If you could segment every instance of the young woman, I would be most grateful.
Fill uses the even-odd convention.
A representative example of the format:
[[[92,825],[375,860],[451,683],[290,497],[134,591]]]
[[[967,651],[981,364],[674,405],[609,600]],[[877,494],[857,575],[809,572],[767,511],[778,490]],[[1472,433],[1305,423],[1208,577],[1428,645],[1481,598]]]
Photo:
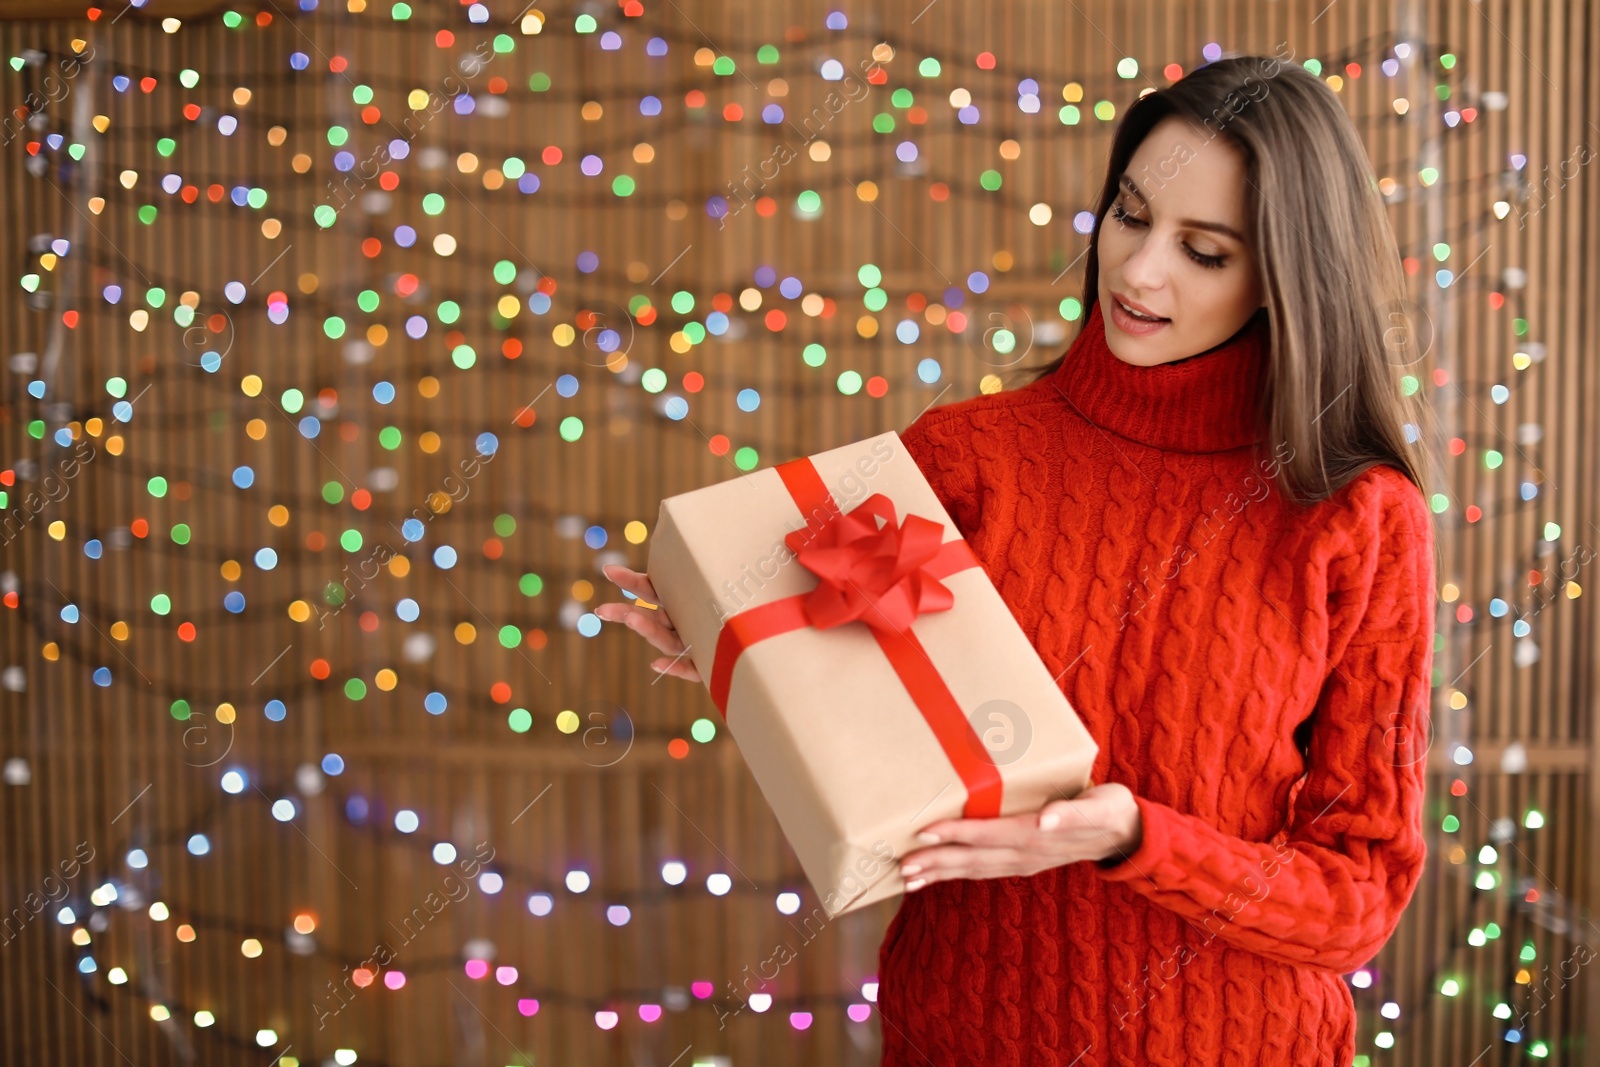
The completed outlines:
[[[1422,811],[1434,617],[1434,552],[1426,430],[1399,390],[1401,368],[1421,358],[1406,326],[1398,251],[1360,141],[1334,92],[1301,67],[1252,55],[1214,62],[1132,105],[1116,131],[1086,267],[1084,327],[1066,351],[1023,386],[930,409],[904,430],[902,439],[1100,747],[1091,789],[1030,814],[928,825],[925,846],[901,859],[908,890],[879,950],[884,1065],[1262,1064],[1348,1066],[1355,1052],[1355,1011],[1343,976],[1370,960],[1391,935],[1424,866]],[[665,654],[653,667],[699,681],[664,613],[615,602],[597,613],[635,629]],[[647,575],[613,566],[607,577],[654,604]]]

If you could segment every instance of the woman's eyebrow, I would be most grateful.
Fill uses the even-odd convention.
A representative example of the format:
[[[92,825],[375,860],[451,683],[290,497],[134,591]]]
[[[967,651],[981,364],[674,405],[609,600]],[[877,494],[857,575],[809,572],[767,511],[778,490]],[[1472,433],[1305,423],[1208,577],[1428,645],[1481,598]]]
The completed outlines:
[[[1210,231],[1227,236],[1241,243],[1246,243],[1244,236],[1233,228],[1223,223],[1192,219],[1179,219],[1179,226]],[[1124,173],[1121,179],[1121,185],[1147,205],[1149,201],[1139,189],[1131,177]]]

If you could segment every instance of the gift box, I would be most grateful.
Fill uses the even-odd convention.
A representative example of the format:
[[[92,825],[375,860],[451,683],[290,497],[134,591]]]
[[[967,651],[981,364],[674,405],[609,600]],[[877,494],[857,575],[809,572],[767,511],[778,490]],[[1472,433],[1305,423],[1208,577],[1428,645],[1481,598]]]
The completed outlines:
[[[898,860],[921,846],[914,834],[939,818],[1017,815],[1087,789],[1097,747],[895,431],[662,500],[647,565],[652,584],[830,919],[903,892]]]

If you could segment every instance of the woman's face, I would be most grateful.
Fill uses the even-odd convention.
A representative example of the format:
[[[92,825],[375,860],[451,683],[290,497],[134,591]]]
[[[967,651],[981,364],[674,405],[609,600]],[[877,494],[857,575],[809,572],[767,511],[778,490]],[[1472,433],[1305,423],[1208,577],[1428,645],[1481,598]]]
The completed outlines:
[[[1168,117],[1153,128],[1130,159],[1117,196],[1100,227],[1098,293],[1109,349],[1124,362],[1148,367],[1203,353],[1234,335],[1263,304],[1264,294],[1247,234],[1244,159],[1237,148],[1178,117]],[[1122,305],[1164,320],[1153,324],[1132,318]]]

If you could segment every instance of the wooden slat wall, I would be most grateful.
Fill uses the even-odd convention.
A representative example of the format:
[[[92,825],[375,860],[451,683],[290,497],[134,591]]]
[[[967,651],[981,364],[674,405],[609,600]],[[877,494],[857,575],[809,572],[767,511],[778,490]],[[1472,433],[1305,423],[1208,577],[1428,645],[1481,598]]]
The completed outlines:
[[[1449,462],[1451,507],[1440,519],[1440,572],[1461,594],[1441,606],[1428,872],[1360,1007],[1360,1051],[1403,1064],[1512,1063],[1534,1038],[1550,1042],[1550,1063],[1586,1063],[1587,1020],[1600,1019],[1600,981],[1557,973],[1596,933],[1595,596],[1568,599],[1552,572],[1596,539],[1595,174],[1584,166],[1526,224],[1492,217],[1517,151],[1532,179],[1595,140],[1597,19],[1580,0],[1055,3],[916,0],[851,9],[848,32],[823,30],[828,4],[648,3],[621,59],[567,36],[568,9],[470,81],[483,102],[489,76],[509,79],[507,117],[437,115],[416,138],[387,213],[352,202],[328,232],[310,222],[334,174],[322,129],[344,122],[361,159],[378,143],[350,100],[353,84],[372,85],[385,123],[402,121],[405,91],[440,87],[450,59],[506,27],[513,4],[475,28],[452,2],[419,2],[409,25],[325,0],[318,15],[235,31],[203,18],[170,35],[146,15],[0,23],[0,52],[67,54],[73,37],[88,37],[97,57],[49,112],[58,131],[112,116],[74,179],[31,176],[20,136],[3,153],[0,282],[3,350],[55,361],[50,422],[106,420],[69,494],[0,549],[21,606],[4,612],[0,757],[26,759],[32,783],[0,787],[0,904],[17,908],[82,841],[95,855],[70,886],[100,971],[85,980],[54,905],[0,947],[0,1042],[5,1062],[260,1064],[281,1049],[309,1064],[352,1046],[366,1063],[680,1063],[715,1054],[772,1064],[877,1062],[877,1026],[846,1023],[894,905],[839,919],[811,941],[772,905],[782,888],[809,893],[772,816],[725,735],[674,761],[664,746],[712,710],[701,690],[669,679],[652,685],[642,648],[624,634],[582,639],[561,616],[580,580],[611,598],[593,553],[562,524],[601,525],[635,566],[646,554],[621,540],[628,520],[653,524],[660,497],[740,473],[706,444],[718,432],[770,463],[904,425],[929,404],[971,395],[991,366],[978,338],[990,312],[1041,325],[1080,287],[1072,213],[1093,205],[1111,125],[1060,126],[1053,115],[1069,79],[1127,106],[1139,84],[1114,79],[1117,58],[1194,66],[1203,43],[1365,68],[1343,88],[1378,173],[1401,184],[1391,217],[1438,340],[1425,365],[1448,376],[1433,395],[1444,432],[1468,446]],[[762,262],[838,302],[832,321],[791,313],[781,334],[736,311],[735,340],[674,354],[661,324],[636,331],[623,379],[646,367],[706,374],[685,421],[663,419],[638,385],[610,383],[599,353],[549,339],[580,303],[619,319],[631,295],[739,293]],[[700,205],[771,153],[780,133],[757,119],[768,77],[788,78],[791,118],[819,103],[818,59],[863,60],[880,40],[895,47],[890,82],[827,127],[832,162],[795,161],[771,185],[781,210],[707,225]],[[502,448],[422,544],[453,543],[462,562],[443,572],[413,547],[411,575],[378,577],[321,631],[286,614],[396,532],[488,430]],[[963,338],[930,327],[914,349],[885,342],[909,291],[938,295],[980,268],[995,278]],[[446,884],[429,846],[492,847],[506,889],[449,903],[410,941],[399,924]],[[533,159],[546,143],[568,154],[533,197],[417,163],[424,148]],[[516,316],[521,358],[505,360],[487,320],[500,258],[560,282],[549,317]],[[719,1025],[703,1003],[679,1012],[695,980],[726,990],[786,940],[799,951],[775,982],[776,1009]],[[869,119],[906,83],[934,118],[916,133],[927,175],[899,177]],[[217,374],[201,372],[169,312],[191,288],[205,313],[230,312],[232,343]],[[408,980],[402,992],[368,988],[318,1028],[330,987],[386,943]],[[623,759],[552,730],[557,711],[630,713],[636,736]],[[1520,1048],[1504,1043],[1491,1004],[1536,1005],[1514,978],[1527,939],[1550,986]],[[3,468],[40,453],[26,373],[6,372]],[[45,280],[63,299],[34,311],[19,286],[33,233],[71,236],[74,249]],[[437,321],[420,343],[404,338],[404,319],[455,298],[479,366],[454,369]],[[192,182],[265,187],[265,209],[177,202],[154,184],[170,169]],[[273,408],[287,387],[338,390],[339,410],[310,441]],[[1532,807],[1549,821],[1498,843],[1500,889],[1472,888],[1492,822]],[[875,341],[855,337],[861,263],[878,263],[892,302]],[[371,322],[390,329],[371,364],[352,363],[320,323],[337,310],[355,338]],[[460,953],[478,938],[521,972],[512,988],[464,977]],[[398,483],[362,513],[322,502],[324,482],[355,490],[386,464]],[[1427,102],[1439,80],[1481,114],[1472,126],[1446,131]],[[1511,619],[1530,610],[1529,570],[1545,572],[1531,635],[1538,661],[1519,665]],[[840,397],[832,378],[847,367],[889,379],[886,398]],[[188,99],[240,116],[231,139],[180,118]],[[140,895],[138,909],[91,907],[87,892],[112,876]],[[169,303],[140,334],[127,321],[145,284],[164,285]],[[1510,316],[1524,316],[1545,358],[1516,372]],[[296,769],[340,752],[349,768],[304,795]],[[985,122],[952,130],[945,95],[969,87]],[[284,932],[299,910],[317,916],[313,954],[293,953]],[[716,79],[690,61],[702,44],[734,56],[741,73]],[[130,427],[110,422],[110,375],[138,396]],[[1062,335],[1023,329],[1030,366],[1058,353]],[[1460,281],[1447,291],[1424,283],[1440,240]],[[818,221],[789,217],[791,196],[809,186],[825,198]],[[415,271],[428,295],[416,308],[394,295],[393,272]],[[480,551],[502,512],[518,523],[497,562]],[[1419,48],[1392,81],[1377,66],[1402,36]],[[1015,111],[1015,81],[1041,81],[1042,114]],[[634,61],[650,33],[672,44],[654,74]],[[112,91],[114,71],[161,78],[154,93]],[[237,798],[218,789],[222,769],[247,767],[253,785]],[[711,98],[705,121],[684,119],[683,93],[698,86]],[[689,883],[668,888],[657,872],[668,857],[688,863]],[[241,309],[224,303],[223,282],[258,278]],[[553,893],[556,912],[538,920],[522,904],[534,890]],[[289,293],[289,323],[266,323],[269,291]],[[508,651],[494,633],[507,622],[540,637]],[[433,634],[432,658],[405,657],[406,632]],[[583,151],[605,155],[605,177],[574,178]],[[584,419],[584,438],[569,446],[554,431],[568,414]],[[1442,184],[1422,194],[1414,174],[1425,161],[1442,168]],[[595,876],[583,897],[561,888],[570,866]],[[927,89],[911,72],[925,54],[945,65]],[[619,169],[640,182],[627,200],[605,195]],[[392,618],[401,595],[423,605],[415,627]],[[1492,920],[1503,937],[1472,949],[1466,932]],[[423,190],[448,198],[438,221],[416,210]],[[914,362],[940,358],[945,379],[923,386]],[[7,108],[37,82],[3,73]],[[447,260],[426,249],[439,229],[461,241]],[[812,339],[829,348],[823,371],[797,359]],[[424,818],[415,836],[391,829],[401,806]],[[799,1034],[781,1016],[803,1003],[817,1020]],[[369,534],[360,554],[337,548],[347,525]],[[405,434],[392,454],[370,441],[384,424]],[[388,408],[367,399],[379,377],[399,389]],[[633,1015],[642,999],[670,1007],[652,1026]],[[300,806],[291,825],[266,813],[284,795]],[[399,221],[418,226],[417,248],[392,246]],[[1026,222],[1034,201],[1055,206],[1050,228]],[[759,413],[738,412],[735,391],[760,389]],[[644,91],[663,97],[662,118],[636,114]],[[505,715],[522,705],[535,728],[512,735]],[[1504,772],[1502,753],[1520,743],[1527,770]],[[733,879],[722,900],[702,888],[718,869]],[[450,695],[442,717],[421,710],[429,690]],[[263,544],[281,556],[270,574],[250,562]],[[1442,80],[1432,57],[1447,49],[1462,65]],[[976,187],[989,166],[1006,174],[999,194]],[[384,297],[372,316],[353,302],[369,286]],[[756,46],[782,48],[778,67],[757,67]],[[249,491],[228,482],[242,462],[258,472]],[[538,598],[516,590],[525,571],[545,578]],[[247,593],[244,615],[220,607],[229,588]],[[185,854],[193,832],[210,835],[210,856]],[[582,381],[572,398],[549,387],[564,372]],[[600,254],[595,274],[572,269],[582,249]],[[112,308],[97,295],[111,281],[130,291]],[[382,667],[398,670],[394,693],[372,688]],[[1001,57],[997,73],[973,67],[981,47]],[[289,704],[284,723],[261,715],[272,696]],[[239,391],[246,372],[266,380],[260,399]],[[356,795],[371,803],[365,824],[344,814]],[[612,902],[633,910],[624,928],[605,921]],[[527,91],[534,69],[552,75],[547,95]],[[883,190],[874,205],[852,193],[867,178]],[[593,1021],[608,1006],[624,1016],[610,1033]],[[529,402],[539,421],[526,431],[510,421]],[[717,117],[729,100],[746,106],[742,124]],[[293,48],[312,55],[312,71],[288,70]],[[193,525],[191,545],[170,543],[174,522]],[[123,857],[137,845],[152,864],[130,872]],[[179,141],[170,162],[153,152],[163,133]],[[202,74],[193,92],[174,84],[183,66]],[[1011,164],[996,153],[1007,135],[1023,146]],[[156,592],[174,596],[172,615],[150,612]],[[1417,104],[1410,120],[1394,117],[1394,94]],[[158,924],[142,908],[158,898],[173,914]],[[1488,617],[1494,595],[1513,602],[1511,617]],[[168,709],[181,696],[197,714],[178,723]],[[369,232],[385,245],[375,260],[357,247]],[[639,140],[655,146],[653,164],[629,158]],[[928,198],[930,180],[951,184],[947,204]],[[154,474],[173,483],[164,500],[145,489]],[[1463,983],[1454,1000],[1434,992],[1447,975]],[[105,559],[85,558],[86,538],[106,540]],[[346,699],[347,678],[368,683],[365,700]]]

